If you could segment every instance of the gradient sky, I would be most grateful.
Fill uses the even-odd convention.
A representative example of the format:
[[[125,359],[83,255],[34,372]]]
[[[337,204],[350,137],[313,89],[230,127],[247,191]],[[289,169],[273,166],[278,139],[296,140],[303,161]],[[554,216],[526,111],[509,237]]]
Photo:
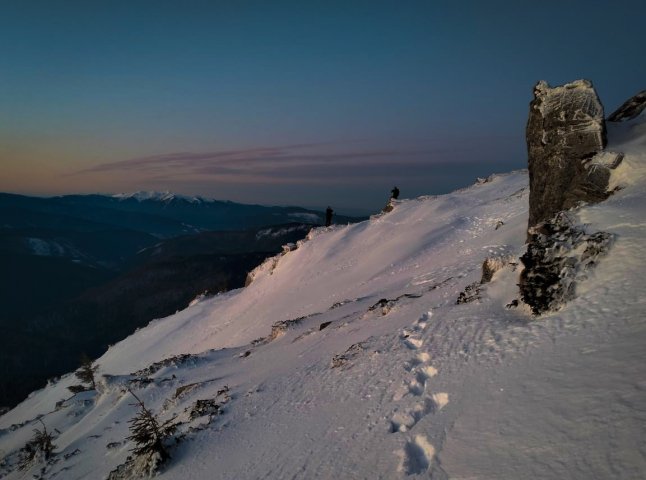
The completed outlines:
[[[542,78],[555,85],[581,78],[593,80],[608,113],[646,86],[643,24],[646,2],[640,1],[349,1],[198,1],[0,0],[0,191],[40,195],[147,190],[164,190],[251,203],[315,206],[333,205],[340,214],[380,210],[395,183],[405,198],[446,192],[472,183],[476,177],[526,167],[524,131],[533,85]]]

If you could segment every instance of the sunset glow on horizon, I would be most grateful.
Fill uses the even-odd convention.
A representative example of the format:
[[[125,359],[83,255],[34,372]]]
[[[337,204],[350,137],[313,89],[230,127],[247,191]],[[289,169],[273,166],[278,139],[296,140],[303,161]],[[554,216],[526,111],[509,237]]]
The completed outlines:
[[[608,113],[645,86],[646,65],[638,60],[643,2],[624,2],[602,6],[579,2],[544,2],[544,9],[527,2],[470,2],[448,5],[437,2],[158,2],[7,1],[0,19],[0,191],[33,195],[160,190],[250,203],[308,205],[332,204],[368,212],[380,207],[394,183],[401,188],[403,197],[442,193],[472,183],[476,177],[526,167],[524,128],[533,85],[542,78],[555,85],[583,77],[592,80]]]

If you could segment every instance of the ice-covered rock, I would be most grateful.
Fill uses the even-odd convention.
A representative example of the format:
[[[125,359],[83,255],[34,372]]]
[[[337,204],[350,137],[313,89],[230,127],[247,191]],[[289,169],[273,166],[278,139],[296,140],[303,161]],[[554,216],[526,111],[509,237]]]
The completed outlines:
[[[606,185],[597,183],[605,177],[596,174],[597,170],[587,167],[590,160],[605,147],[607,141],[603,107],[591,83],[585,80],[580,80],[561,86],[552,88],[544,81],[539,82],[534,89],[534,98],[530,105],[530,111],[526,131],[530,187],[529,228],[551,218],[558,212],[572,207],[583,201],[599,201],[606,198]]]
[[[646,90],[644,90],[629,99],[606,119],[611,122],[620,122],[634,119],[642,113],[646,107]]]

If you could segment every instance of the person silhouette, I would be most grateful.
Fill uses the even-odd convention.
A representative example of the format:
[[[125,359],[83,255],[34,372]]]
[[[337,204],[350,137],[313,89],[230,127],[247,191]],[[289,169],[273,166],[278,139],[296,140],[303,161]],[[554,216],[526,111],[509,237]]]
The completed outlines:
[[[391,198],[394,199],[398,199],[399,194],[400,192],[397,186],[394,186],[392,190],[391,191]]]
[[[331,225],[332,221],[332,217],[334,213],[333,209],[329,206],[328,206],[326,210],[326,221],[325,226],[328,227]]]

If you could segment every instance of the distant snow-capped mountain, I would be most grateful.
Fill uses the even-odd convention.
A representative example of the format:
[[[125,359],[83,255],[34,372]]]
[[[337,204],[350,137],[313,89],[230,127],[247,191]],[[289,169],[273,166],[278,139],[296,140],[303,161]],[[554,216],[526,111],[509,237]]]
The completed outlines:
[[[175,200],[183,200],[190,203],[208,203],[213,202],[216,200],[206,198],[199,196],[190,196],[177,194],[167,191],[162,192],[154,191],[139,191],[131,193],[118,193],[111,196],[120,200],[134,199],[140,201],[145,201],[149,200],[165,202],[169,202]]]

